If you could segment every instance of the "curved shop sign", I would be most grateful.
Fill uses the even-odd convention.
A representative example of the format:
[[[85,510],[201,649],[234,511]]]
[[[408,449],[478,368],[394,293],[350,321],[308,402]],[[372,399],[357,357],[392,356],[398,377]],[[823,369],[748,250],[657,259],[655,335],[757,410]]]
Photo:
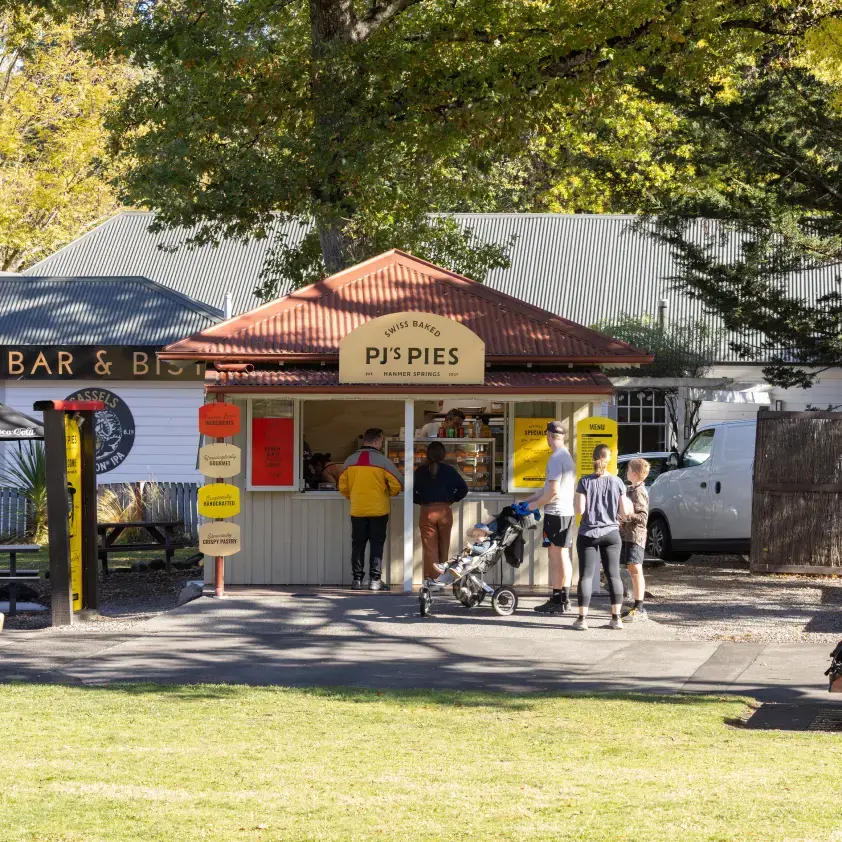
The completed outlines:
[[[377,318],[363,324],[343,338],[339,347],[339,383],[405,383],[466,384],[483,384],[485,374],[485,344],[474,332],[455,320],[434,314],[417,312],[403,312]]]
[[[66,400],[89,401],[102,401],[105,405],[105,410],[95,412],[95,436],[96,446],[95,461],[97,474],[106,473],[116,468],[124,462],[133,447],[135,436],[135,424],[132,414],[127,405],[118,395],[108,390],[95,388],[87,388],[75,392],[67,396]]]

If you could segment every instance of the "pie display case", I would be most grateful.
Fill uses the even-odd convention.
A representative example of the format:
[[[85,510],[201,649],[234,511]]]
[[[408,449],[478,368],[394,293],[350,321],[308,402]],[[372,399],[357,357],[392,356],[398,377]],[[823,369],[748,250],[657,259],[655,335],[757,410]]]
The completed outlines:
[[[495,460],[495,438],[440,438],[435,440],[443,444],[447,452],[445,462],[457,469],[466,482],[470,491],[481,492],[489,492],[494,490]],[[405,448],[403,440],[395,438],[387,438],[385,442],[386,455],[397,465],[401,473],[405,473]],[[417,467],[422,464],[426,456],[427,447],[432,439],[415,440],[413,466]]]

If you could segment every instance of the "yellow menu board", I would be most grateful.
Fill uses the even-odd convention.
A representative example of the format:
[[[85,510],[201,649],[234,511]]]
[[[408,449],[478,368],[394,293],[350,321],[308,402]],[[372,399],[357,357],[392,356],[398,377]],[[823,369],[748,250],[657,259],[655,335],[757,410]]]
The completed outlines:
[[[74,611],[81,610],[83,581],[82,568],[82,529],[81,524],[82,488],[81,445],[80,431],[77,421],[65,414],[66,463],[67,489],[70,498],[68,530],[69,535],[70,572],[72,599],[72,607]]]
[[[202,485],[198,491],[198,512],[206,517],[219,518],[225,518],[237,515],[240,511],[240,492],[238,487],[224,483]]]
[[[607,469],[609,473],[616,474],[618,469],[617,456],[617,441],[618,437],[617,422],[609,418],[601,417],[590,417],[577,422],[577,476],[581,477],[593,473],[593,453],[596,446],[604,444],[611,448],[611,458]]]
[[[546,439],[546,427],[554,418],[514,418],[513,468],[513,484],[515,488],[538,488],[544,486],[547,461],[551,452]]]

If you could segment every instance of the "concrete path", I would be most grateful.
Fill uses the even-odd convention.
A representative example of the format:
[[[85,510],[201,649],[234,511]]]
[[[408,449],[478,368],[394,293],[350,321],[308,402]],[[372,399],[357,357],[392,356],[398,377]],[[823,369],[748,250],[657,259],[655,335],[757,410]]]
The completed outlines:
[[[669,629],[652,622],[630,625],[622,632],[607,630],[607,614],[598,608],[593,612],[590,632],[572,631],[572,617],[540,617],[529,610],[533,600],[511,618],[499,618],[484,606],[469,612],[450,599],[438,601],[433,619],[419,618],[416,599],[401,595],[299,592],[259,595],[240,593],[221,601],[206,597],[127,630],[109,633],[107,620],[89,628],[28,632],[5,631],[0,636],[0,681],[21,680],[77,683],[87,685],[146,681],[168,683],[239,683],[263,685],[467,689],[515,692],[562,691],[741,694],[767,701],[838,701],[827,693],[823,674],[831,648],[826,643],[773,645],[714,641],[694,642],[670,640]]]

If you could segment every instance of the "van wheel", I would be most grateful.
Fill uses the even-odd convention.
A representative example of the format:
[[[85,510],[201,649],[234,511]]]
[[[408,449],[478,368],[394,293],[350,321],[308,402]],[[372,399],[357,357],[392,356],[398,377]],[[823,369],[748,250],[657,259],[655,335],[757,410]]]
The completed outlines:
[[[654,517],[648,521],[646,551],[648,555],[663,561],[685,561],[690,557],[690,553],[679,553],[672,550],[670,530],[666,520],[660,517]]]

